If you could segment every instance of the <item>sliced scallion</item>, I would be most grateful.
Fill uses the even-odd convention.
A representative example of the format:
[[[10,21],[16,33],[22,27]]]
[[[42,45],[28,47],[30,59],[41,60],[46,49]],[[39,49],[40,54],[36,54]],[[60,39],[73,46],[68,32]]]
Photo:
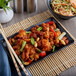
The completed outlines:
[[[54,31],[56,32],[58,29],[57,27]]]
[[[34,45],[35,44],[35,40],[32,36],[31,38],[31,44]]]
[[[20,50],[22,53],[23,51],[23,50],[26,44],[26,41],[23,41],[22,46]]]
[[[53,46],[53,48],[52,52],[55,52],[55,47],[57,46]]]
[[[66,34],[66,32],[63,32],[58,38],[60,41]]]
[[[27,34],[31,33],[31,31],[26,31]]]
[[[44,28],[42,27],[40,27],[36,30],[39,31],[40,31]]]
[[[40,49],[36,48],[37,52],[41,53],[42,51]]]
[[[76,9],[72,7],[71,6],[71,10],[75,13],[76,13]]]

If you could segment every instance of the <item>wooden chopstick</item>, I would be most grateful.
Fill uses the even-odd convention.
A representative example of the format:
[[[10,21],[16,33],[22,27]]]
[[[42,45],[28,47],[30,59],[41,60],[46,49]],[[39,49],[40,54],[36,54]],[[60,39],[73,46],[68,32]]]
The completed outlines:
[[[22,76],[17,64],[13,54],[12,53],[8,45],[9,52],[11,56],[13,61],[18,74],[18,76]],[[3,31],[4,31],[2,27],[3,26],[0,26]]]
[[[18,76],[22,76],[17,64],[15,59],[10,49],[9,50],[9,46],[8,45],[9,52],[11,56],[13,61],[18,74]]]
[[[0,29],[0,32],[5,40],[11,51],[15,57],[22,69],[27,76],[29,76],[29,75],[24,66],[16,54],[9,42],[5,35],[3,30]]]

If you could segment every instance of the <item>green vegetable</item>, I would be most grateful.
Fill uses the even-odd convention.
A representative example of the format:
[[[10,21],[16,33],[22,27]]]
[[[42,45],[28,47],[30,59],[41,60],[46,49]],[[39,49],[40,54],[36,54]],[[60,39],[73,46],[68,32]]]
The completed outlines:
[[[65,11],[68,11],[68,8],[65,8]]]
[[[36,30],[39,31],[40,31],[44,28],[42,27],[40,27]]]
[[[27,34],[31,33],[31,31],[26,31]]]
[[[23,51],[23,50],[26,44],[26,41],[23,41],[22,46],[20,50],[22,53]]]
[[[61,2],[59,0],[54,1],[56,2],[51,2],[56,4],[59,3]]]
[[[70,2],[66,1],[64,2],[67,4]]]
[[[71,8],[71,5],[69,5],[69,8]]]
[[[0,7],[4,9],[5,13],[6,11],[6,7],[9,11],[10,7],[7,6],[8,2],[10,2],[10,0],[0,0]]]
[[[31,38],[31,44],[34,45],[35,44],[35,40],[32,36]]]
[[[58,29],[57,27],[54,31],[56,32]]]
[[[52,52],[55,52],[55,47],[57,46],[53,46],[53,48]]]
[[[40,49],[36,48],[37,52],[41,53],[42,51]]]
[[[72,7],[71,6],[71,10],[75,13],[76,13],[76,9]]]
[[[58,38],[60,41],[66,34],[66,32],[63,32]]]

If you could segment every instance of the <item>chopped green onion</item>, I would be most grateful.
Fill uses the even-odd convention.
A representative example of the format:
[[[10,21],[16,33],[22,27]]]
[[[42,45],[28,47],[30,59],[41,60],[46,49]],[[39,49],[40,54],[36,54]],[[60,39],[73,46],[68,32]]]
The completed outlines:
[[[35,44],[35,40],[32,36],[31,38],[31,44],[34,45]]]
[[[55,52],[55,47],[57,46],[53,46],[53,48],[52,52]]]
[[[42,27],[40,27],[36,30],[39,31],[40,31],[44,28]]]
[[[37,52],[41,53],[42,51],[40,49],[36,48]]]
[[[75,14],[76,12],[76,8],[75,10],[72,6],[71,9]]]
[[[65,8],[65,11],[68,11],[68,8]]]
[[[63,32],[58,38],[60,41],[66,34],[66,32]]]
[[[64,2],[67,4],[70,2],[66,1]]]
[[[26,31],[27,34],[31,33],[31,31]]]
[[[54,31],[56,32],[58,29],[57,27]]]
[[[22,53],[23,51],[23,50],[26,44],[26,41],[23,41],[22,46],[20,50]]]

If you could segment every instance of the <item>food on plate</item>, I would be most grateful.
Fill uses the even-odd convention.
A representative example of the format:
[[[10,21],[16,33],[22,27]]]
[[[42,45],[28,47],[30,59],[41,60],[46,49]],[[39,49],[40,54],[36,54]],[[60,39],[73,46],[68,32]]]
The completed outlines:
[[[52,3],[52,7],[54,11],[54,12],[60,14],[64,16],[72,16],[76,15],[76,0],[52,0],[51,5]]]
[[[9,42],[13,48],[18,57],[20,58],[24,65],[28,65],[32,63],[33,61],[37,61],[39,58],[44,57],[46,56],[48,52],[54,52],[56,51],[56,47],[59,47],[67,45],[69,42],[69,41],[65,35],[66,35],[66,32],[61,32],[59,28],[57,28],[56,24],[52,21],[50,21],[46,23],[42,23],[39,27],[37,24],[34,28],[33,26],[30,31],[20,30],[19,33],[12,38],[9,38]]]

